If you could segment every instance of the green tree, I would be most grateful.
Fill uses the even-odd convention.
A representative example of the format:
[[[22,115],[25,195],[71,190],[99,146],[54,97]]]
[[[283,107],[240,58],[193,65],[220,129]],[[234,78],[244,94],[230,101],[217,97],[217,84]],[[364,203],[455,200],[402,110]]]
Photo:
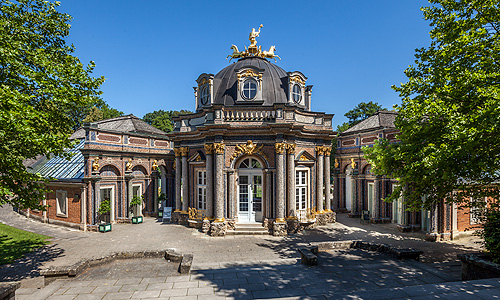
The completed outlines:
[[[98,105],[96,105],[92,106],[82,122],[94,122],[106,119],[114,118],[117,117],[122,116],[125,114],[121,111],[117,111],[119,110],[112,108],[107,104],[103,102]]]
[[[371,101],[367,103],[363,102],[359,103],[358,105],[343,115],[349,119],[348,123],[347,121],[337,127],[337,132],[342,132],[348,129],[362,121],[366,119],[380,110],[387,110],[379,104]]]
[[[192,112],[187,110],[175,111],[168,111],[158,110],[153,112],[145,114],[142,119],[142,120],[151,125],[165,132],[171,132],[174,127],[174,123],[172,119],[173,117],[186,114],[191,114]]]
[[[382,139],[372,149],[364,149],[367,158],[375,164],[374,172],[398,178],[401,184],[387,200],[395,200],[402,195],[413,210],[428,207],[443,200],[466,204],[471,197],[478,199],[488,195],[498,199],[498,182],[500,178],[500,94],[500,5],[497,0],[472,0],[468,1],[446,0],[430,0],[431,6],[422,8],[425,19],[430,21],[432,42],[428,48],[416,49],[416,63],[405,71],[409,81],[393,88],[402,96],[402,104],[396,108],[399,113],[394,124],[400,129],[399,138],[401,142],[392,144]]]
[[[73,56],[74,47],[66,44],[65,39],[69,34],[71,16],[56,11],[58,4],[40,0],[20,0],[14,1],[0,0],[0,205],[9,203],[22,207],[40,208],[40,201],[45,193],[43,178],[37,174],[30,174],[23,165],[24,159],[33,158],[39,155],[64,155],[64,150],[73,144],[68,138],[73,131],[74,122],[70,113],[97,103],[101,93],[99,89],[105,78],[90,77],[95,65],[92,61],[87,65],[82,64],[77,57]]]

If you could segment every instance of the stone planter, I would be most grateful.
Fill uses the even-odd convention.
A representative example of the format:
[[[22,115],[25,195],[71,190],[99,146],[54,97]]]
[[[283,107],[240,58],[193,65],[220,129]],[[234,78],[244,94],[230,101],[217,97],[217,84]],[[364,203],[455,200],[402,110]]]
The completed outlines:
[[[493,263],[490,259],[487,254],[460,254],[456,256],[461,260],[462,266],[462,280],[471,280],[493,278],[500,278],[500,264]]]

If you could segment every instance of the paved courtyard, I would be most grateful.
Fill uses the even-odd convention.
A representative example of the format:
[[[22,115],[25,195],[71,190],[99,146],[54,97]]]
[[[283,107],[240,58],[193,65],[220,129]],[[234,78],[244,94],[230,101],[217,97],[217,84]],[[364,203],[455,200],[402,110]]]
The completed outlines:
[[[268,236],[227,236],[223,238],[211,238],[193,229],[171,224],[162,224],[151,218],[146,218],[143,224],[116,224],[110,233],[81,232],[28,220],[5,207],[0,209],[0,221],[18,228],[53,236],[51,245],[12,264],[0,268],[1,281],[23,280],[23,285],[16,295],[18,299],[252,299],[256,298],[303,299],[450,299],[498,299],[500,294],[500,283],[498,279],[466,282],[457,281],[460,277],[460,266],[455,254],[480,250],[474,238],[445,243],[432,243],[423,241],[421,234],[400,234],[393,225],[363,225],[355,220],[339,214],[337,223],[299,234],[283,238]],[[58,280],[41,289],[38,277],[39,270],[51,266],[70,265],[84,259],[101,257],[119,251],[163,250],[174,247],[178,252],[195,254],[191,275],[181,276],[173,270],[173,266],[159,259],[116,261],[110,264],[90,269],[71,280]],[[319,266],[309,267],[300,264],[297,248],[313,242],[329,240],[362,240],[424,250],[421,262],[396,260],[386,255],[360,250],[342,250],[319,253]]]

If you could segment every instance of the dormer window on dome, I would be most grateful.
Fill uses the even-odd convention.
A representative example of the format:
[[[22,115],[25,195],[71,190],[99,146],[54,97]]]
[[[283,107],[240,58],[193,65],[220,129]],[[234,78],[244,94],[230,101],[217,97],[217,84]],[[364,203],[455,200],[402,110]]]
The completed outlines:
[[[263,104],[262,91],[262,85],[263,83],[262,78],[264,70],[263,69],[259,69],[253,66],[245,66],[245,67],[235,70],[237,74],[238,89],[237,98],[235,103],[254,104]]]
[[[288,77],[289,103],[294,104],[301,106],[308,106],[306,102],[306,85],[305,85],[307,78],[300,72],[297,71],[293,72],[289,72]]]
[[[196,104],[196,109],[200,109],[204,107],[209,106],[213,103],[213,82],[214,74],[209,74],[204,73],[199,76],[197,80],[198,86],[194,88],[195,92]]]

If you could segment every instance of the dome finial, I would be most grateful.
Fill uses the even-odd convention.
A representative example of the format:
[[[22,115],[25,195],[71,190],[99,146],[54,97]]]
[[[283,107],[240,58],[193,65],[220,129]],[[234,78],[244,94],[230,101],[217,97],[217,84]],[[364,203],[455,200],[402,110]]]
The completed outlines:
[[[250,56],[269,58],[274,59],[276,63],[276,58],[281,60],[280,56],[273,54],[277,47],[273,46],[270,47],[269,51],[261,51],[261,46],[257,46],[256,38],[259,37],[260,31],[263,26],[261,23],[257,32],[254,27],[249,35],[250,45],[248,48],[245,45],[245,51],[239,51],[237,46],[233,45],[232,44],[231,48],[234,52],[226,57],[226,59],[231,57],[230,62],[232,58],[240,58]]]

